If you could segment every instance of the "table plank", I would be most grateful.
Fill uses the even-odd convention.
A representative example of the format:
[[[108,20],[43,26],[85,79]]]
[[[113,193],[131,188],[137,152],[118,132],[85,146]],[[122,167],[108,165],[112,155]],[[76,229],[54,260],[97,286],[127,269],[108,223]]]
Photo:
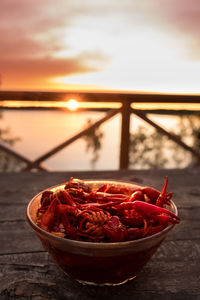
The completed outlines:
[[[155,299],[173,299],[180,300],[193,299],[200,299],[200,229],[200,187],[199,183],[200,173],[200,168],[187,169],[183,170],[145,170],[80,172],[26,173],[0,173],[0,282],[0,299],[83,299],[140,299],[144,300]],[[178,208],[181,221],[169,234],[161,246],[136,279],[121,286],[113,287],[106,287],[84,286],[67,277],[51,260],[25,219],[26,206],[32,197],[39,192],[49,187],[66,181],[71,177],[87,179],[99,178],[114,179],[133,182],[145,185],[150,185],[160,189],[167,174],[169,178],[169,190],[173,192],[173,199]]]
[[[200,259],[200,240],[193,243],[186,241],[170,241],[163,243],[156,253],[143,269],[136,279],[124,285],[116,287],[104,287],[84,286],[74,281],[68,277],[51,261],[46,253],[35,253],[8,255],[0,256],[0,265],[3,272],[4,276],[1,280],[1,285],[0,292],[2,296],[18,296],[26,299],[32,295],[39,296],[43,299],[120,299],[142,299],[179,299],[196,299],[200,296],[199,285],[199,281],[194,279],[199,279],[199,271],[197,268],[197,263]],[[168,279],[166,281],[166,273]]]

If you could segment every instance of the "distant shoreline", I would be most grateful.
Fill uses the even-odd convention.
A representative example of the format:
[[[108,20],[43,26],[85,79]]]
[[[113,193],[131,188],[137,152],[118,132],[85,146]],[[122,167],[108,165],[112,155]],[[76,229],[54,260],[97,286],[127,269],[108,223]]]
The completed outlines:
[[[6,107],[0,106],[0,112],[4,110],[12,110],[31,111],[29,110],[38,111],[63,111],[69,113],[75,113],[92,111],[95,112],[107,112],[112,109],[104,108],[81,108],[72,111],[64,108],[54,107]],[[194,110],[178,110],[160,109],[141,109],[139,110],[149,114],[177,115],[181,115],[200,114],[200,111]]]

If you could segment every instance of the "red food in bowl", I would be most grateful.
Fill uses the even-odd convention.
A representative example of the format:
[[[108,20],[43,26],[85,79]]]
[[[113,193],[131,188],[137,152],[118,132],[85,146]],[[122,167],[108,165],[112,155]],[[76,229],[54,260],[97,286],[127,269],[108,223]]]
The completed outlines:
[[[171,194],[166,194],[166,185],[160,193],[156,189],[149,190],[149,187],[143,187],[133,184],[124,182],[103,180],[86,180],[83,182],[70,179],[68,183],[62,184],[51,188],[36,195],[30,202],[27,208],[27,220],[36,233],[45,248],[56,263],[66,274],[82,283],[108,285],[114,285],[123,283],[134,278],[155,252],[168,233],[179,220],[177,216],[177,209],[171,198]],[[85,213],[88,213],[87,209],[96,212],[105,211],[107,215],[106,221],[97,226],[101,227],[98,231],[92,222],[90,225],[91,218]],[[50,195],[56,195],[56,204],[52,205],[54,212],[57,212],[55,218],[49,222],[49,216],[48,212],[44,218],[43,216],[47,211],[53,200]],[[63,207],[68,209],[70,205],[70,213],[76,210],[75,217],[68,213],[67,227],[63,225],[63,217],[60,213]],[[157,206],[154,202],[162,195],[167,195],[163,204],[164,208]],[[71,189],[70,197],[63,198],[63,192],[67,189]],[[104,192],[115,196],[108,199],[100,197]],[[84,197],[77,196],[76,189],[81,190]],[[138,192],[142,192],[145,196],[143,200]],[[41,222],[42,217],[45,225],[42,229]],[[42,212],[38,219],[38,211]],[[76,204],[69,199],[75,199]],[[60,199],[66,203],[59,203]],[[159,204],[163,200],[159,198]],[[92,233],[96,234],[93,239]],[[130,211],[126,208],[132,207]],[[137,197],[133,195],[137,192]],[[141,214],[143,218],[141,221]],[[57,232],[54,231],[56,227]]]

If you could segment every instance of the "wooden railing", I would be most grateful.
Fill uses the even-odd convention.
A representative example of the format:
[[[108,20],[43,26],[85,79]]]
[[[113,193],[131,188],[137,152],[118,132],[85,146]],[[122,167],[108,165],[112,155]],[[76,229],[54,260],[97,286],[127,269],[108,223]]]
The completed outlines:
[[[132,108],[132,104],[137,103],[169,103],[171,108],[173,111],[173,105],[177,103],[187,104],[190,103],[200,103],[200,95],[153,94],[147,93],[127,93],[95,92],[44,92],[0,91],[0,101],[66,101],[73,98],[86,102],[100,102],[104,103],[109,102],[121,104],[120,108],[107,110],[104,117],[97,121],[86,129],[82,130],[72,137],[63,142],[34,160],[31,160],[23,155],[18,153],[0,141],[0,149],[7,152],[26,163],[24,170],[30,170],[34,168],[46,171],[49,170],[42,164],[45,160],[80,138],[89,133],[93,130],[119,113],[122,115],[121,124],[121,143],[120,148],[119,169],[128,169],[129,165],[129,155],[130,133],[130,117],[132,113],[136,115],[153,127],[162,134],[166,135],[170,139],[188,151],[200,161],[200,152],[197,151],[183,142],[179,137],[170,133],[150,119],[145,114],[151,111]]]

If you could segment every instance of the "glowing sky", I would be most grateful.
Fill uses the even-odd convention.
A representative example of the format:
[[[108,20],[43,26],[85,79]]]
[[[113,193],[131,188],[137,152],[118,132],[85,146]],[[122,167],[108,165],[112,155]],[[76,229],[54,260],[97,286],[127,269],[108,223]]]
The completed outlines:
[[[44,0],[40,1],[30,0],[0,0],[0,59],[1,89],[6,90],[18,89],[25,90],[95,89],[141,91],[199,93],[200,65],[200,0],[194,0],[68,0]]]

